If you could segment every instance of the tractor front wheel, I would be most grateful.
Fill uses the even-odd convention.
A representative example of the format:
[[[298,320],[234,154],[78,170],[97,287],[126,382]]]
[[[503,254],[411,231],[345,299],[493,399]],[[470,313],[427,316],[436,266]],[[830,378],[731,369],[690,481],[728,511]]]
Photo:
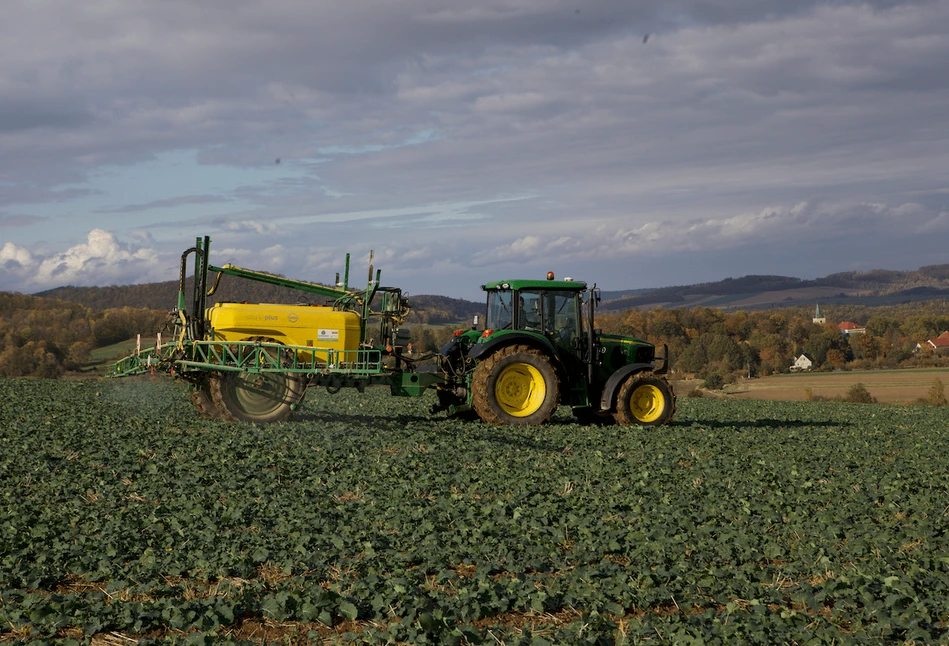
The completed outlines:
[[[258,423],[266,423],[284,421],[291,417],[293,405],[301,400],[303,393],[303,383],[299,378],[289,374],[277,373],[225,372],[210,379],[210,389],[212,398],[222,417],[229,421],[242,421]]]
[[[472,377],[472,406],[480,418],[487,423],[502,425],[534,425],[546,423],[557,409],[559,384],[556,372],[550,361],[542,352],[525,345],[513,345],[501,349],[479,363]]]
[[[640,425],[649,426],[656,426],[668,423],[672,419],[675,409],[675,397],[671,387],[665,379],[648,373],[629,376],[622,384],[617,395],[616,410],[614,416],[617,423],[622,426]]]

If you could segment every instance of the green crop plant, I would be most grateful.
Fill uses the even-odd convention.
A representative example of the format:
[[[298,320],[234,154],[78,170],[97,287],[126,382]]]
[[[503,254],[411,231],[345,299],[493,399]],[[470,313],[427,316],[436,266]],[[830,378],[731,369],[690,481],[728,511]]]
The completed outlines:
[[[164,641],[291,640],[330,643],[638,643],[661,640],[673,643],[945,643],[949,638],[949,521],[945,514],[949,477],[949,408],[827,402],[769,402],[683,398],[674,424],[658,427],[578,426],[565,408],[543,426],[503,427],[420,415],[418,402],[377,392],[309,398],[294,421],[264,426],[199,418],[188,400],[186,384],[168,382],[0,380],[0,420],[0,641],[86,641],[97,638]]]

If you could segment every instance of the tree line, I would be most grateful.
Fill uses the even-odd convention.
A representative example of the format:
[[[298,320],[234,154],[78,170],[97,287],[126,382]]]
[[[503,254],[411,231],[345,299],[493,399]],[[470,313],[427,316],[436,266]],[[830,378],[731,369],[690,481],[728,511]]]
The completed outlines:
[[[813,309],[801,308],[727,312],[709,307],[634,310],[598,313],[597,326],[605,331],[638,337],[670,348],[671,366],[677,373],[731,380],[740,375],[762,376],[789,371],[793,357],[806,353],[820,370],[889,368],[949,364],[949,352],[942,355],[925,350],[925,342],[949,329],[949,300],[938,300],[892,306],[835,305],[824,308],[828,323],[822,325],[812,322]],[[57,299],[0,292],[0,377],[55,377],[83,368],[92,350],[134,338],[136,334],[152,337],[168,322],[168,310],[126,307],[99,309]],[[415,352],[438,351],[456,328],[470,323],[470,304],[456,299],[416,296],[409,326]],[[866,333],[845,337],[835,325],[844,320],[865,326]],[[443,326],[446,319],[467,321]],[[917,352],[917,342],[924,344],[923,352]]]
[[[949,329],[949,301],[943,300],[892,306],[872,307],[856,305],[827,307],[824,312],[827,322],[822,324],[813,322],[813,308],[787,308],[749,312],[741,311],[727,313],[715,308],[632,310],[599,316],[598,323],[604,330],[639,337],[659,345],[668,344],[672,357],[671,365],[675,370],[702,378],[717,375],[727,381],[739,375],[760,376],[789,372],[793,358],[803,353],[810,357],[817,370],[894,368],[927,365],[949,365],[949,355],[940,355],[927,350],[917,351],[917,346]],[[867,328],[864,334],[844,335],[836,326],[842,321],[850,321]]]
[[[725,383],[741,376],[763,376],[789,372],[793,359],[803,353],[810,357],[816,370],[877,369],[949,364],[949,351],[941,355],[928,350],[925,342],[949,329],[949,300],[873,307],[855,305],[823,307],[828,323],[813,323],[813,308],[784,308],[768,310],[727,312],[709,307],[636,310],[597,313],[596,324],[602,331],[640,338],[660,346],[667,345],[671,356],[670,367],[678,373]],[[412,338],[415,349],[422,352],[437,351],[450,337],[456,326],[412,326]],[[835,325],[843,321],[850,321],[867,328],[864,334],[844,335]],[[917,352],[917,344],[924,346]]]

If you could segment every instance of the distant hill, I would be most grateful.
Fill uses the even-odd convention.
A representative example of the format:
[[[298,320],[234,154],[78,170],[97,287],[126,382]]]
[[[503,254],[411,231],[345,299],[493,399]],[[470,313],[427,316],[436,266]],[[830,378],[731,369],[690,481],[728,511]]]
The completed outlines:
[[[878,270],[863,272],[843,272],[812,280],[770,275],[751,275],[714,282],[682,286],[667,287],[625,294],[610,299],[606,291],[601,307],[607,310],[650,309],[657,307],[676,308],[707,306],[727,310],[744,309],[748,310],[811,304],[818,300],[823,303],[843,303],[873,305],[890,305],[908,302],[949,298],[949,265],[933,265],[910,271]]]
[[[163,310],[171,310],[177,301],[178,281],[165,281],[167,282],[101,287],[79,287],[71,286],[61,287],[37,293],[38,296],[79,303],[98,310],[129,306]],[[297,303],[301,298],[307,298],[311,302],[318,303],[323,301],[317,296],[262,283],[231,277],[224,277],[215,295],[209,299],[210,303],[225,301],[240,302],[244,301],[253,302]],[[193,279],[189,277],[186,281],[185,292],[188,298],[192,293]]]
[[[608,301],[631,296],[635,296],[647,293],[652,291],[656,288],[639,288],[641,289],[621,290],[601,290],[601,299]]]
[[[39,292],[35,296],[80,304],[96,310],[127,307],[146,308],[160,310],[171,310],[177,301],[178,281],[167,281],[158,283],[101,287],[83,287],[67,286]],[[332,300],[316,295],[248,280],[225,276],[214,296],[209,299],[209,304],[226,301],[237,302],[254,302],[291,304],[305,302],[317,304],[329,304]],[[484,304],[460,299],[434,295],[409,296],[412,308],[407,323],[441,324],[454,323],[470,320],[474,314],[484,314]],[[185,294],[190,300],[193,282],[191,278],[186,281]]]
[[[470,322],[474,315],[484,316],[485,310],[485,304],[460,299],[434,295],[420,295],[407,297],[412,308],[406,322],[410,324],[414,323],[437,324],[465,322]]]
[[[922,267],[912,271],[876,270],[864,272],[843,272],[812,280],[772,275],[751,275],[714,282],[648,289],[603,291],[601,309],[615,311],[628,309],[712,307],[728,310],[752,310],[815,304],[816,300],[826,304],[858,304],[878,306],[949,298],[949,264]],[[102,287],[62,287],[40,292],[37,296],[78,303],[97,310],[126,307],[142,307],[164,310],[171,309],[176,300],[177,280],[159,283]],[[419,295],[408,298],[413,307],[408,323],[444,324],[470,320],[473,315],[484,313],[483,303],[436,295]],[[305,302],[320,303],[327,301],[317,296],[248,280],[225,277],[211,302],[234,301],[289,303]],[[189,278],[185,293],[190,294],[191,282]]]

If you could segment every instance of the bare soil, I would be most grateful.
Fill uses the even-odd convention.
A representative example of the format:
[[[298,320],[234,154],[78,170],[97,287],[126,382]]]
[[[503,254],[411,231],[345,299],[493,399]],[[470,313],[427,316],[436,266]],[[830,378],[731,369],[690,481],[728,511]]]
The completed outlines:
[[[935,380],[940,379],[949,392],[949,369],[909,369],[903,370],[834,372],[830,373],[801,373],[742,380],[734,384],[727,385],[718,394],[731,398],[746,399],[798,401],[806,399],[805,389],[809,389],[813,396],[827,398],[844,397],[853,385],[860,383],[881,403],[913,403],[926,398]],[[701,380],[681,381],[676,386],[677,396],[685,396],[692,387],[701,385]]]

